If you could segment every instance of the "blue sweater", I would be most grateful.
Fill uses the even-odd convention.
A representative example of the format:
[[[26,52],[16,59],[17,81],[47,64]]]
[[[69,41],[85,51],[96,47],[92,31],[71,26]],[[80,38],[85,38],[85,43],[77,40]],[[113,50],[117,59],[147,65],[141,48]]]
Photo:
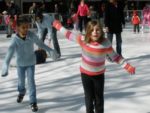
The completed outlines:
[[[14,53],[16,52],[16,62],[17,66],[28,66],[35,65],[36,63],[36,57],[34,51],[34,43],[38,45],[40,47],[47,51],[48,51],[48,52],[54,61],[57,57],[57,53],[47,46],[40,40],[38,38],[35,34],[29,31],[27,34],[26,39],[24,40],[19,37],[16,34],[12,39],[12,41],[8,49],[8,51],[5,58],[2,68],[2,75],[4,75],[8,73],[8,69],[9,65]]]
[[[52,36],[52,23],[54,20],[54,16],[51,16],[47,14],[43,14],[43,18],[41,23],[36,21],[36,24],[38,29],[38,33],[39,39],[42,39],[44,29],[47,28],[48,30],[48,38],[49,40]]]

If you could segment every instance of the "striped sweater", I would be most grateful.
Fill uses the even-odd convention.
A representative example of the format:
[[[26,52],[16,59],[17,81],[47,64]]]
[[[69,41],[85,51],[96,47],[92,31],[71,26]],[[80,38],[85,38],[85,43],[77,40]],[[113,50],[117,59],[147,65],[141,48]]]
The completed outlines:
[[[94,76],[99,75],[105,72],[105,60],[107,56],[113,61],[119,64],[122,64],[122,66],[125,62],[125,60],[114,51],[111,44],[108,40],[109,39],[104,39],[102,43],[95,42],[91,43],[85,43],[84,38],[86,38],[82,35],[81,34],[77,35],[68,30],[63,27],[61,27],[60,30],[60,32],[64,33],[64,34],[68,40],[73,41],[79,44],[82,49],[82,60],[80,68],[81,73],[84,73],[90,76]]]

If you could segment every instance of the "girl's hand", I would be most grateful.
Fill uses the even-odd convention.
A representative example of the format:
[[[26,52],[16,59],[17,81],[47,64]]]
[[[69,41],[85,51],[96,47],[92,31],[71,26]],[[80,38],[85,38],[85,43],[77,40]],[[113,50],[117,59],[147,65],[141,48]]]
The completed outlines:
[[[60,29],[62,26],[61,22],[58,20],[54,20],[53,25],[52,23],[53,27],[54,27],[58,30],[60,30]]]
[[[129,72],[128,73],[132,74],[131,75],[135,74],[135,67],[132,66],[128,63],[127,63],[124,68],[125,69]]]

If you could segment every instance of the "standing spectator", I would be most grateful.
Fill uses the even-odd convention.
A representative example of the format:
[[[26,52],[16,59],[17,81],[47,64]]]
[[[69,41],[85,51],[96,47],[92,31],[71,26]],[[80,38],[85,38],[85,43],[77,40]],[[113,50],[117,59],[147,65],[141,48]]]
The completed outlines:
[[[89,12],[89,8],[88,7],[85,3],[84,0],[81,0],[79,5],[78,8],[77,14],[79,18],[79,29],[82,34],[83,26],[83,21],[84,23],[84,27],[86,27],[87,21],[87,16]]]
[[[45,2],[42,2],[39,9],[41,11],[44,13],[48,12],[46,10]]]
[[[72,13],[71,17],[73,24],[73,26],[74,30],[78,30],[78,18],[76,13],[77,12],[73,10]]]
[[[33,2],[31,7],[29,9],[30,18],[31,22],[31,26],[33,29],[34,26],[35,14],[37,11],[37,6],[35,2]]]
[[[63,25],[67,26],[68,13],[68,9],[67,4],[61,1],[58,5],[59,7],[58,11],[59,10],[60,17],[61,15],[61,20]],[[66,14],[66,12],[67,12],[67,13]]]
[[[133,30],[135,34],[137,30],[138,34],[140,31],[139,27],[140,21],[140,16],[139,18],[138,14],[136,10],[134,11],[133,12],[132,21],[131,19],[133,26]]]
[[[104,21],[105,9],[105,3],[103,3],[100,5],[99,16],[100,22],[103,27],[104,27]]]
[[[21,14],[21,10],[20,10],[19,6],[18,6],[13,2],[15,1],[10,0],[12,1],[7,1],[6,4],[8,8],[7,11],[8,15],[15,16],[13,15],[17,15],[17,16]]]
[[[61,54],[59,44],[58,42],[56,29],[53,27],[52,28],[52,23],[54,20],[54,16],[51,16],[47,14],[44,14],[40,11],[38,11],[35,16],[35,22],[37,26],[39,39],[43,41],[44,43],[47,34],[48,34],[49,46],[50,48],[51,40],[52,40],[53,45],[55,52],[56,50],[59,55],[60,58]]]
[[[93,6],[91,5],[89,8],[88,16],[86,17],[88,17],[88,21],[95,19],[97,19],[97,12],[95,11]]]
[[[56,18],[62,21],[62,16],[61,16],[59,11],[58,4],[55,4],[54,7],[55,18]]]
[[[9,22],[10,18],[9,20],[9,17],[17,18],[17,16],[21,14],[20,8],[15,4],[14,5],[14,1],[7,1],[6,4],[8,8],[7,7],[7,11],[8,19],[7,17],[8,21],[7,28],[6,27],[7,31],[7,38],[11,37],[11,36],[13,32],[11,25]]]
[[[105,23],[106,31],[108,35],[108,39],[112,42],[113,38],[113,34],[117,35],[116,36],[116,50],[119,55],[122,55],[122,39],[121,35],[122,29],[122,25],[126,26],[125,25],[125,22],[123,8],[121,4],[116,0],[109,0],[109,2],[106,6],[105,11],[105,21],[104,19]]]
[[[37,10],[37,7],[35,2],[33,2],[31,7],[29,9],[29,14],[35,14]]]
[[[72,14],[73,11],[76,11],[75,8],[73,1],[70,3],[69,10],[69,14]]]
[[[58,15],[59,11],[58,4],[55,4],[54,7],[54,13],[57,13]]]
[[[142,31],[143,32],[145,26],[149,26],[150,28],[150,8],[147,3],[146,5],[145,3],[145,5],[142,11],[142,18],[143,16],[142,21],[142,29],[141,27]]]

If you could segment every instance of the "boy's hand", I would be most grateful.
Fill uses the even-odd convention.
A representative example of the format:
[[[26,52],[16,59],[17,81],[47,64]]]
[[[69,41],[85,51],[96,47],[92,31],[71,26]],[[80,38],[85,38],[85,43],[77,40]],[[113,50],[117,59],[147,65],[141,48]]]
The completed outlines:
[[[124,68],[125,69],[129,72],[128,73],[132,74],[130,75],[135,74],[135,67],[132,66],[128,63],[127,63]]]
[[[2,67],[2,71],[1,76],[4,77],[8,75],[8,66],[4,63]]]
[[[58,20],[54,20],[53,25],[52,23],[53,27],[54,27],[58,30],[60,30],[60,29],[62,26],[61,22]]]

